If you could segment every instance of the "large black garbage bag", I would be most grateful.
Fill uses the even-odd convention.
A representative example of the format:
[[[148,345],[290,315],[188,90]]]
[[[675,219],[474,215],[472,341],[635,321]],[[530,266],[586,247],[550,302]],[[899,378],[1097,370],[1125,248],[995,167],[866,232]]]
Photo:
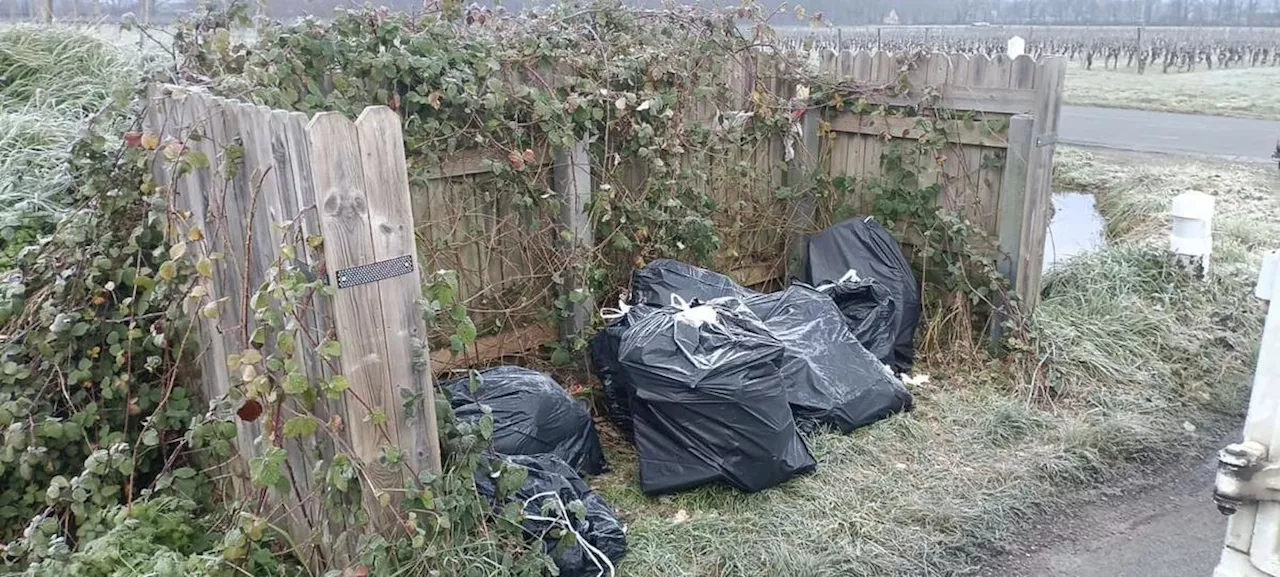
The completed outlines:
[[[907,372],[913,363],[915,334],[921,313],[921,301],[919,285],[898,243],[882,225],[868,217],[848,220],[810,237],[807,244],[806,282],[814,286],[837,281],[852,269],[859,278],[874,280],[887,288],[900,307],[894,348],[888,364],[897,372]]]
[[[634,388],[620,365],[618,353],[623,334],[640,319],[655,311],[657,307],[646,305],[635,305],[622,312],[594,336],[589,345],[590,368],[603,385],[609,419],[629,438],[633,438],[631,402]]]
[[[558,568],[560,577],[593,577],[610,575],[609,566],[615,566],[624,555],[627,547],[625,531],[614,509],[579,476],[570,465],[552,454],[535,455],[504,455],[477,470],[475,478],[478,493],[498,509],[509,503],[520,503],[526,519],[522,527],[530,537],[542,540],[544,551],[551,557]],[[517,465],[527,470],[527,478],[519,488],[500,499],[497,492],[503,476],[512,473],[500,471],[510,465]],[[552,534],[554,530],[566,531],[570,528],[578,534],[563,541]],[[579,500],[585,507],[585,517],[577,516],[570,504]],[[555,504],[549,511],[543,508],[548,501]]]
[[[719,297],[745,297],[760,294],[743,287],[725,275],[669,259],[660,259],[634,271],[631,286],[631,303],[636,304],[648,304],[656,306],[667,306],[672,304],[671,294],[677,295],[687,302],[692,302],[696,299],[703,302]]]
[[[487,406],[492,412],[494,423],[493,443],[495,452],[506,455],[554,454],[582,473],[589,475],[603,473],[607,467],[594,423],[588,410],[571,396],[548,375],[521,367],[503,366],[480,372],[476,392],[472,392],[472,379],[468,377],[442,383],[451,394],[451,404],[458,418],[470,422],[480,421]]]
[[[803,428],[810,430],[819,426],[827,426],[846,433],[910,408],[913,398],[898,378],[859,343],[831,298],[807,285],[793,284],[784,291],[749,299],[745,302],[785,347],[781,372],[789,403],[796,419]]]
[[[785,347],[749,309],[734,299],[687,308],[667,307],[642,318],[623,335],[620,350],[621,365],[634,387],[632,405],[641,487],[648,494],[668,493],[720,481],[748,492],[766,489],[817,467],[796,428],[780,372]]]
[[[898,334],[898,325],[901,321],[900,306],[887,287],[871,279],[856,279],[851,278],[817,287],[830,297],[844,316],[846,323],[862,345],[884,364],[893,365],[896,341]]]

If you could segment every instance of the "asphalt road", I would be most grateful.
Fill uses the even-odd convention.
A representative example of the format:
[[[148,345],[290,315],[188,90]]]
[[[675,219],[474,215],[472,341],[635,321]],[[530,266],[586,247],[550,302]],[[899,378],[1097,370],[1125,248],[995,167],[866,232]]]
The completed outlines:
[[[1130,487],[1091,499],[1090,504],[1046,520],[1039,533],[1028,536],[1026,544],[981,573],[985,577],[1209,577],[1218,561],[1226,529],[1226,518],[1218,512],[1212,500],[1212,488],[1217,462],[1210,450],[1210,455],[1199,463],[1155,471],[1137,487]],[[1234,441],[1238,434],[1222,437],[1215,446]]]
[[[1213,465],[1209,464],[1188,472],[1181,478],[1152,490],[1118,499],[1121,503],[1097,503],[1077,519],[1081,531],[1073,535],[1074,539],[1060,541],[1029,557],[1021,575],[1028,577],[1209,577],[1217,563],[1225,533],[1226,518],[1219,513],[1212,501]]]
[[[1259,120],[1092,107],[1064,106],[1061,111],[1058,139],[1061,144],[1098,147],[1144,152],[1207,155],[1225,157],[1240,161],[1269,161],[1280,139],[1280,121]]]

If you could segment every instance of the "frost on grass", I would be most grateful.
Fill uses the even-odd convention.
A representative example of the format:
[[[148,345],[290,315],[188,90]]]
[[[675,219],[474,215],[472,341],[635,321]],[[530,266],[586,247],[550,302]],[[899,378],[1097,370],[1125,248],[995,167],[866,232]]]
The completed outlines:
[[[138,59],[81,29],[18,25],[0,28],[0,135],[0,233],[52,220],[72,204],[70,160],[72,143],[81,136],[88,120],[114,99],[128,100],[141,73]],[[6,241],[0,236],[0,249]]]
[[[1203,68],[1192,72],[1162,74],[1158,68],[1139,75],[1134,70],[1106,71],[1098,69],[1088,70],[1078,67],[1068,68],[1064,92],[1065,103],[1072,104],[1253,118],[1280,119],[1280,93],[1274,89],[1280,85],[1280,68],[1267,67],[1207,70]]]
[[[596,482],[627,519],[632,548],[621,570],[628,575],[704,576],[955,575],[972,570],[1027,528],[1037,514],[1060,503],[1068,491],[1115,475],[1118,467],[1187,455],[1242,411],[1252,349],[1259,335],[1263,311],[1250,295],[1259,257],[1269,238],[1277,238],[1280,207],[1271,191],[1272,175],[1266,169],[1217,163],[1182,163],[1067,151],[1060,153],[1056,176],[1065,189],[1097,192],[1110,237],[1107,249],[1078,258],[1049,276],[1046,296],[1036,315],[1042,364],[1034,375],[989,359],[977,359],[964,366],[938,366],[927,361],[916,369],[931,379],[911,385],[919,408],[911,415],[900,415],[849,436],[821,434],[808,439],[820,466],[816,473],[753,496],[714,487],[651,500],[636,487],[634,458],[624,446],[614,452],[615,472]],[[1215,272],[1207,283],[1190,282],[1165,262],[1168,200],[1191,187],[1217,197]]]

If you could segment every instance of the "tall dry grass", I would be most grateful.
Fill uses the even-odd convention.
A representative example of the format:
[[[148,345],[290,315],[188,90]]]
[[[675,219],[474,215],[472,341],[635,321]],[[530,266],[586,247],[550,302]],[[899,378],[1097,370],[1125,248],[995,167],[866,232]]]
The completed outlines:
[[[90,31],[67,27],[17,25],[0,28],[0,249],[21,230],[41,227],[57,219],[74,201],[69,162],[71,146],[84,132],[87,121],[109,104],[130,98],[139,78],[141,58],[127,50],[101,40]]]

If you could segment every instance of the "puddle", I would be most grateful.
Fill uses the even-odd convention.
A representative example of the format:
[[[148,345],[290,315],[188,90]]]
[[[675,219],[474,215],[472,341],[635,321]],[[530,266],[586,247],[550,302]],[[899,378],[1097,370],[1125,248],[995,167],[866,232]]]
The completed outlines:
[[[1062,192],[1053,194],[1054,211],[1045,244],[1043,270],[1047,271],[1055,265],[1064,263],[1076,256],[1100,247],[1104,244],[1105,233],[1104,222],[1096,207],[1095,197],[1090,194],[1070,192]]]

